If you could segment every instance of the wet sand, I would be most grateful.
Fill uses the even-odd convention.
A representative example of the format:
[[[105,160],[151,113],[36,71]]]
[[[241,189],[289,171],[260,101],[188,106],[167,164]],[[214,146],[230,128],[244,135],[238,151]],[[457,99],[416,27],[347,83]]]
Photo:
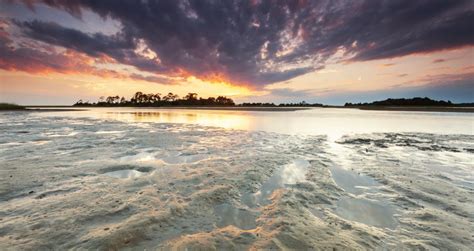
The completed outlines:
[[[474,135],[447,135],[423,133],[385,133],[349,134],[332,143],[325,135],[290,135],[267,132],[256,132],[186,124],[126,123],[115,120],[56,116],[31,116],[24,113],[2,115],[0,142],[0,249],[36,250],[41,249],[79,249],[216,250],[399,249],[469,250],[473,246],[474,218],[474,179],[472,166]]]

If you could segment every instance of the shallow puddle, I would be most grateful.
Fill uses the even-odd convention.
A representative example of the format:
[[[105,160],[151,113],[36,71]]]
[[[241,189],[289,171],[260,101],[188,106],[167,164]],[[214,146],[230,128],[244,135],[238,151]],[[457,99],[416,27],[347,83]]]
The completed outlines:
[[[218,205],[214,208],[214,213],[220,218],[216,225],[219,227],[224,227],[229,225],[233,225],[241,229],[245,230],[252,229],[256,228],[256,216],[247,210],[237,208],[230,204],[226,203]]]
[[[162,158],[162,161],[168,164],[186,164],[195,163],[205,159],[206,159],[210,158],[208,154],[186,154],[180,153],[175,155],[169,156]]]
[[[365,192],[372,191],[376,190],[376,187],[380,184],[372,178],[368,176],[364,175],[360,175],[356,173],[339,167],[334,166],[329,168],[333,179],[339,187],[343,188],[346,192],[357,195],[361,194]]]
[[[388,201],[381,199],[369,199],[358,197],[354,197],[344,196],[336,204],[334,211],[337,215],[347,220],[359,222],[368,225],[384,228],[395,228],[398,224],[394,216],[396,210]],[[338,167],[330,167],[331,174],[336,184],[348,193],[355,195],[364,195],[371,196],[379,192],[378,187],[381,185],[375,180],[368,176],[358,174],[354,172]]]
[[[335,213],[345,219],[358,222],[377,227],[394,229],[398,224],[393,216],[395,212],[395,208],[386,202],[382,201],[373,201],[366,199],[361,198],[343,197],[337,202],[337,206],[335,210]]]
[[[115,178],[119,178],[123,179],[134,178],[142,176],[147,174],[147,173],[134,170],[127,169],[125,170],[120,170],[108,172],[104,173],[104,175]]]
[[[251,194],[243,194],[241,199],[243,203],[249,207],[255,207],[261,205],[265,205],[270,203],[269,197],[274,191],[280,188],[283,188],[287,185],[296,184],[297,182],[304,181],[306,176],[307,168],[311,165],[308,161],[304,159],[295,159],[290,163],[275,171],[273,175],[265,182],[262,185],[259,191],[255,193]]]

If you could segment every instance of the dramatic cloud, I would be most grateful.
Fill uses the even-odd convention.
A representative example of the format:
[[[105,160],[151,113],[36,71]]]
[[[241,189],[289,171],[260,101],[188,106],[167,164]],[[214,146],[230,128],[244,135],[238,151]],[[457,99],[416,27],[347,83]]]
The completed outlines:
[[[47,43],[61,46],[83,52],[91,56],[98,56],[112,54],[112,55],[118,51],[132,48],[135,46],[132,37],[126,37],[121,34],[118,34],[114,36],[108,36],[98,33],[91,35],[86,34],[80,31],[63,27],[55,23],[48,23],[37,21],[33,21],[31,22],[17,23],[17,25],[23,29],[26,35],[34,39],[42,41]]]
[[[431,62],[435,63],[442,63],[446,61],[445,59],[436,59]]]
[[[472,1],[440,1],[377,1],[378,4],[366,4],[364,10],[366,17],[359,16],[351,21],[362,27],[357,30],[347,32],[354,32],[355,40],[359,46],[355,50],[357,60],[368,60],[402,56],[414,53],[423,53],[465,46],[474,44],[474,34],[471,29],[474,21],[474,6]]]
[[[67,1],[54,0],[34,1],[25,1],[32,9],[37,2],[67,11],[80,19],[83,10],[92,11],[107,19],[112,19],[121,23],[121,31],[114,35],[92,34],[62,26],[55,23],[39,21],[14,21],[26,37],[39,41],[83,53],[91,57],[109,57],[119,63],[133,66],[140,70],[155,74],[177,77],[195,76],[202,79],[223,81],[260,88],[265,85],[287,80],[323,67],[330,60],[344,60],[361,61],[397,57],[418,53],[427,53],[435,51],[473,45],[474,6],[471,0],[374,1],[304,1],[200,1],[196,0],[170,1],[152,1],[81,0]],[[17,57],[21,50],[17,49],[4,56],[6,60]],[[146,80],[156,77],[140,77]]]
[[[113,70],[100,68],[95,65],[106,63],[110,61],[105,54],[93,54],[94,57],[83,54],[71,49],[63,50],[58,50],[52,46],[48,45],[42,45],[35,43],[28,43],[28,47],[24,46],[16,47],[12,40],[8,38],[8,33],[5,28],[9,24],[0,18],[0,69],[11,71],[22,71],[39,74],[52,73],[74,74],[78,73],[83,74],[87,74],[107,78],[128,79],[141,80],[151,82],[167,84],[175,84],[176,82],[171,78],[156,76],[144,76],[136,73],[130,74]]]

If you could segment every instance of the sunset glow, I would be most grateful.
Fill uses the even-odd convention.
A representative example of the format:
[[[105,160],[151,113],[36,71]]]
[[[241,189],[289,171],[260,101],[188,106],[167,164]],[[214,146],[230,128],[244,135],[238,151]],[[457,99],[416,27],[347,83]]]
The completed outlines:
[[[0,0],[0,250],[381,250],[472,250],[474,203],[474,0]]]
[[[0,16],[0,91],[2,101],[26,104],[70,104],[79,99],[95,100],[102,95],[117,95],[129,97],[136,91],[165,93],[172,92],[182,96],[189,92],[195,92],[202,96],[229,96],[238,102],[295,102],[304,101],[340,104],[346,101],[362,101],[392,97],[428,96],[438,99],[448,99],[458,102],[471,102],[474,76],[472,26],[473,6],[462,2],[438,4],[432,8],[432,13],[411,22],[394,10],[386,13],[377,3],[362,2],[346,3],[332,2],[339,18],[333,20],[329,9],[322,4],[300,1],[296,4],[276,4],[272,7],[261,1],[240,2],[234,6],[216,4],[208,9],[224,9],[229,13],[245,13],[249,19],[236,24],[231,14],[228,21],[214,21],[211,14],[193,4],[177,4],[170,15],[176,20],[166,20],[151,16],[144,18],[121,12],[121,6],[94,6],[85,2],[27,1],[1,1]],[[366,20],[365,36],[358,35],[363,31],[352,19],[364,19],[363,11],[375,11],[387,24]],[[424,8],[422,3],[407,4],[405,11],[407,16]],[[444,21],[432,26],[428,24],[442,17]],[[142,8],[170,8],[150,5]],[[401,37],[410,37],[401,42]]]

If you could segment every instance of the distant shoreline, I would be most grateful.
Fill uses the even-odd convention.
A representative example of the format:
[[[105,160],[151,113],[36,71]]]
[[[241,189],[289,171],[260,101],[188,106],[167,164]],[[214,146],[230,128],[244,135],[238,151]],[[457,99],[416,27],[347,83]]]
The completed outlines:
[[[79,109],[53,109],[56,108],[70,108],[76,106],[26,106],[26,109],[21,111],[81,111],[93,109],[106,109],[121,108],[144,109],[159,109],[194,110],[212,110],[235,111],[288,111],[307,110],[313,107],[257,107],[225,106],[162,106],[158,107],[148,106],[150,107],[145,106],[141,107],[133,106],[125,106],[103,107],[92,106],[90,107],[82,107]]]
[[[348,108],[354,108],[362,110],[370,110],[391,111],[410,111],[431,112],[457,112],[474,113],[474,107],[413,107],[405,106],[407,107],[393,106],[362,106],[358,107],[345,107]]]
[[[86,111],[89,109],[76,109],[72,108],[68,109],[61,109],[47,108],[46,106],[35,106],[35,108],[28,108],[32,106],[25,106],[25,108],[23,109],[4,109],[0,110],[0,112],[56,112],[75,111]],[[55,108],[59,108],[63,107],[66,108],[71,107],[73,106],[54,106]]]
[[[186,110],[184,109],[193,110],[211,110],[234,111],[264,111],[268,112],[275,111],[279,112],[284,111],[295,111],[312,109],[327,108],[352,109],[381,111],[407,111],[430,112],[453,112],[474,113],[474,107],[447,107],[409,106],[405,107],[395,106],[351,106],[353,107],[337,106],[311,107],[263,107],[265,106],[257,107],[250,107],[234,106],[230,107],[208,106],[172,106],[150,107],[114,106],[116,107],[81,107],[81,109],[74,109],[73,106],[24,106],[27,108],[23,110],[8,110],[11,111],[37,111],[41,112],[58,111],[83,111],[91,109],[104,108],[128,108],[151,109],[167,109]],[[55,108],[70,108],[68,109],[53,109]]]
[[[133,107],[136,108],[146,108],[171,109],[175,109],[180,110],[178,109],[200,110],[214,110],[235,111],[288,111],[307,110],[313,108],[311,107],[262,107],[253,107],[231,106],[233,107],[225,106],[221,107],[217,106],[214,107],[210,106],[202,106],[204,107],[196,106],[174,106],[168,107],[164,106],[162,107]]]

